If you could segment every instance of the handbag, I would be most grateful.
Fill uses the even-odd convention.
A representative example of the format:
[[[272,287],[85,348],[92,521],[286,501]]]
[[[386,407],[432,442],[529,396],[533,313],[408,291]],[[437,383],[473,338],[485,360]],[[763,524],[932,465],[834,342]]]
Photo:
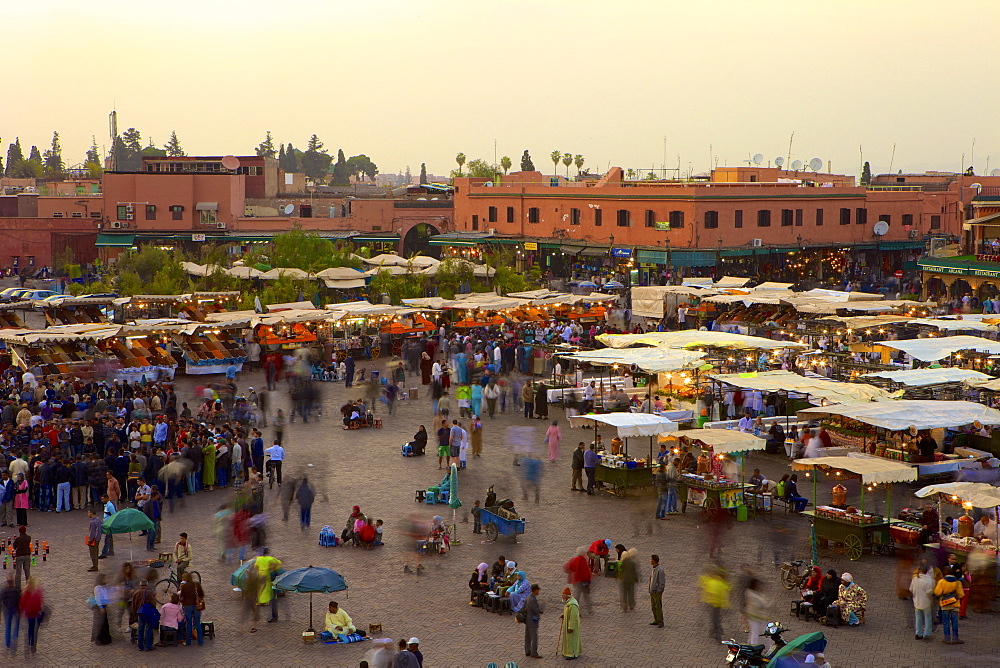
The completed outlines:
[[[195,608],[198,611],[204,611],[206,608],[206,606],[204,598],[200,596],[197,596]]]
[[[953,592],[951,593],[942,595],[939,600],[939,604],[942,608],[954,605],[958,603],[958,596]]]
[[[526,615],[523,611],[519,611],[515,613],[515,621],[518,623],[526,623]]]

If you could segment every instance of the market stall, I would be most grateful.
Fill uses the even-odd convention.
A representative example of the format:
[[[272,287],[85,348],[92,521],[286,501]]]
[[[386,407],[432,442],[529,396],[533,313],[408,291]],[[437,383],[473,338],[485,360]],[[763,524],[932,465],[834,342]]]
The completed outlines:
[[[92,378],[100,367],[107,362],[107,358],[95,344],[118,334],[120,327],[103,323],[87,325],[70,325],[50,327],[44,330],[12,329],[0,329],[0,342],[5,343],[10,355],[11,365],[26,370],[30,369],[43,375],[67,374],[81,378]]]
[[[859,559],[866,550],[876,554],[892,554],[896,548],[889,528],[900,521],[891,519],[891,483],[916,481],[917,471],[913,467],[870,456],[853,453],[845,457],[823,457],[793,460],[791,469],[805,472],[813,481],[813,499],[816,510],[807,510],[800,513],[810,519],[812,525],[813,563],[817,563],[817,545],[821,542],[838,544],[851,561]],[[865,512],[865,492],[874,490],[880,483],[886,487],[886,511],[884,516]],[[818,478],[821,473],[838,482],[832,490],[832,502],[828,505],[819,505]],[[846,504],[847,490],[842,482],[851,479],[861,479],[861,498],[860,509]]]
[[[936,499],[938,508],[938,517],[941,518],[941,503],[945,502],[963,508],[964,514],[957,519],[957,532],[942,534],[939,545],[932,545],[960,555],[965,559],[970,551],[974,549],[985,550],[996,558],[1000,552],[1000,524],[993,522],[985,538],[977,539],[974,535],[974,521],[968,514],[973,508],[992,509],[996,512],[1000,512],[1000,489],[990,484],[973,482],[954,482],[926,486],[915,492],[915,496],[922,498],[932,497]]]
[[[173,378],[178,364],[177,360],[172,356],[173,336],[186,330],[194,331],[196,324],[174,319],[146,320],[123,326],[117,335],[98,343],[98,348],[108,357],[115,360],[112,372],[114,378],[127,382],[142,381],[153,381]]]
[[[35,301],[34,304],[35,308],[42,311],[47,325],[91,324],[109,322],[110,310],[116,298],[111,297],[72,297],[68,296]]]
[[[192,323],[196,325],[193,329],[185,329],[173,335],[173,342],[178,348],[185,365],[185,373],[195,375],[225,373],[230,365],[234,365],[240,371],[247,359],[247,353],[238,342],[237,338],[244,325],[228,323]]]
[[[718,508],[731,509],[744,505],[744,491],[751,486],[743,482],[745,452],[764,449],[766,441],[751,434],[725,429],[693,429],[675,433],[661,435],[661,439],[676,439],[702,448],[704,458],[699,458],[698,472],[682,474],[677,488],[683,513],[689,504],[700,507],[705,514],[713,512]]]
[[[610,413],[601,415],[591,414],[571,417],[570,422],[572,426],[593,425],[595,435],[595,442],[600,442],[599,425],[607,425],[616,429],[616,439],[612,441],[611,453],[599,453],[601,460],[595,470],[595,480],[607,486],[609,492],[621,498],[625,498],[630,490],[652,487],[653,481],[653,473],[651,468],[653,439],[660,434],[678,430],[678,424],[664,417],[641,413]],[[648,437],[650,445],[649,458],[636,458],[628,456],[628,438]]]

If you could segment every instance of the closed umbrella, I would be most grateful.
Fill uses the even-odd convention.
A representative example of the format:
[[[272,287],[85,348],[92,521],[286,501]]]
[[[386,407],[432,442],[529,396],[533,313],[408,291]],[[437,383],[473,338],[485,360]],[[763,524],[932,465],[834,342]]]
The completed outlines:
[[[452,464],[450,469],[449,480],[449,506],[453,511],[453,533],[457,534],[457,509],[462,506],[461,502],[458,495],[458,472],[456,464]],[[453,540],[453,542],[458,543],[458,540]]]
[[[123,509],[115,513],[106,519],[103,524],[102,532],[106,534],[117,534],[128,533],[130,541],[130,561],[133,557],[132,552],[132,542],[131,533],[138,531],[151,531],[155,530],[155,525],[152,520],[139,510],[133,509]]]
[[[310,594],[310,625],[308,631],[314,631],[312,621],[313,612],[312,595],[316,593],[326,593],[348,590],[346,582],[342,576],[334,570],[323,567],[315,567],[311,565],[309,567],[296,569],[285,573],[277,578],[272,585],[278,590]]]

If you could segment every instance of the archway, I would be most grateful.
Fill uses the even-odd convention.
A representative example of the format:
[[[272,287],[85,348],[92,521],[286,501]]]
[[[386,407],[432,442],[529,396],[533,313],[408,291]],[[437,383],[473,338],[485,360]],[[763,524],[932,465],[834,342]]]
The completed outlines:
[[[439,230],[434,226],[428,223],[418,223],[410,228],[405,234],[402,240],[400,251],[402,255],[407,257],[413,254],[420,254],[438,257],[440,251],[439,247],[435,247],[430,246],[429,241],[430,237],[440,234]]]

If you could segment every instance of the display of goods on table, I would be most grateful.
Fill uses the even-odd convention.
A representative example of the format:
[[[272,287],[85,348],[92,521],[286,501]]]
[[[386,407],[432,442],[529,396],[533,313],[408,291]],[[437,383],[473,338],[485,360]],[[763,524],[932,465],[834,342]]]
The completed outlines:
[[[840,509],[828,506],[818,506],[815,511],[816,517],[822,517],[852,524],[862,525],[875,524],[881,523],[885,521],[883,516],[867,513],[861,513],[851,505],[846,509]]]

